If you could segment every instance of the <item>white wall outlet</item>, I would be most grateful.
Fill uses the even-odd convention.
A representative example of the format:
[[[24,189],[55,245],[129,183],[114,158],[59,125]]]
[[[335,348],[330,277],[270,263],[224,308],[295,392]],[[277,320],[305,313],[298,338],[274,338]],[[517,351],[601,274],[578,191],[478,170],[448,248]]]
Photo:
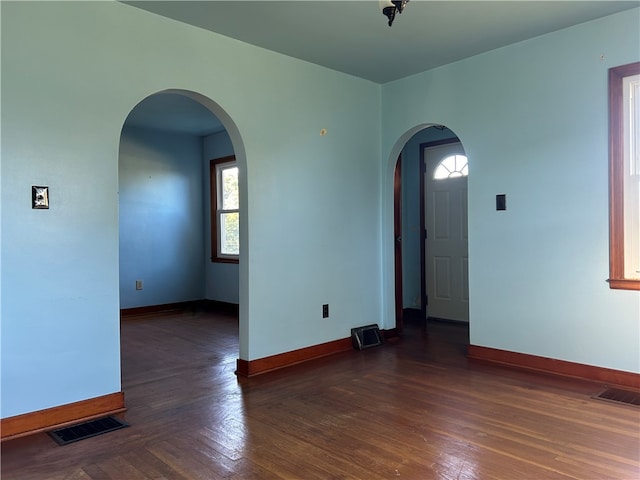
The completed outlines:
[[[136,280],[135,287],[136,285],[136,290],[142,290],[143,288],[143,281],[141,280]]]

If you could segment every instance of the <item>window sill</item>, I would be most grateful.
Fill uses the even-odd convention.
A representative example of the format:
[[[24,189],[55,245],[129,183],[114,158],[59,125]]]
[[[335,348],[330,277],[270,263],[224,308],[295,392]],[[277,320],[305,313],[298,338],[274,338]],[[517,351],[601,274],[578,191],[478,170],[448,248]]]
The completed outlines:
[[[227,258],[211,258],[211,262],[214,263],[220,263],[235,264],[239,264],[239,259]]]
[[[608,279],[607,281],[611,289],[639,290],[640,292],[640,280],[622,279]]]

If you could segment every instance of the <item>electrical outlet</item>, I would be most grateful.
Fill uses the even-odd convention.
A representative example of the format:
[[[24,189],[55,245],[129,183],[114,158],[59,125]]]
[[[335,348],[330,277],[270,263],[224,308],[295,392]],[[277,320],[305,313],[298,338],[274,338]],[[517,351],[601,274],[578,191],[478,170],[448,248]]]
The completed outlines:
[[[136,280],[135,286],[136,288],[136,290],[142,290],[143,288],[143,281],[141,280]]]
[[[329,306],[328,304],[324,304],[322,307],[322,318],[328,318],[329,316]]]

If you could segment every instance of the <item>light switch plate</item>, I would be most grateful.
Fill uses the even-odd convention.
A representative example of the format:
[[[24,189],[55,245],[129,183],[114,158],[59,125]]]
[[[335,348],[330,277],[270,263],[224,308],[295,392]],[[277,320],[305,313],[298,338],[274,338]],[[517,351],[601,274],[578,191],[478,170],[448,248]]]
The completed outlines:
[[[32,186],[32,209],[49,209],[49,186]]]

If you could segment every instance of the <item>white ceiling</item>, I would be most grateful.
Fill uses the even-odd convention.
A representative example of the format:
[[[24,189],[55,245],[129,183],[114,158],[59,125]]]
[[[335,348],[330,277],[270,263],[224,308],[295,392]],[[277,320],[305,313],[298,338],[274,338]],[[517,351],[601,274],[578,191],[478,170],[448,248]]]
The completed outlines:
[[[385,83],[500,47],[634,7],[640,6],[640,1],[589,0],[513,1],[410,0],[403,14],[397,16],[392,27],[388,26],[376,0],[334,1],[287,0],[283,1],[262,0],[168,1],[143,0],[122,2],[151,12],[297,58],[379,83]],[[200,135],[207,135],[224,129],[218,119],[200,104],[186,97],[166,93],[147,98],[134,109],[127,120],[127,124]]]
[[[151,12],[284,54],[379,83],[384,83],[507,45],[638,6],[640,1],[588,0],[512,1],[410,0],[403,14],[396,17],[393,27],[388,27],[377,0],[333,1],[286,0],[282,1],[261,0],[169,1],[142,0],[123,2]]]

